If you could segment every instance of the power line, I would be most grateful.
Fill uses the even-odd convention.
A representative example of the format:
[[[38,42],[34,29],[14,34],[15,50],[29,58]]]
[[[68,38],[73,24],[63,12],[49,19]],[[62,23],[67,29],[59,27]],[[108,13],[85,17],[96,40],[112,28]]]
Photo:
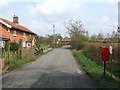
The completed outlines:
[[[39,9],[37,10],[41,13],[39,13],[44,19],[45,20],[50,24],[51,24],[51,20],[50,22],[47,18],[37,6],[36,8],[36,4],[33,2],[28,2],[31,4],[37,9]]]

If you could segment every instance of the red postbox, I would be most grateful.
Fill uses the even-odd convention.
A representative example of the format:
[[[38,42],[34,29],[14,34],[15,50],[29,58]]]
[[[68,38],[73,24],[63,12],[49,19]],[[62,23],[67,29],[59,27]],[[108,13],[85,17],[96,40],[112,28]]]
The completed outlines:
[[[110,57],[110,52],[108,47],[100,47],[101,55],[101,60],[104,61],[109,61]]]

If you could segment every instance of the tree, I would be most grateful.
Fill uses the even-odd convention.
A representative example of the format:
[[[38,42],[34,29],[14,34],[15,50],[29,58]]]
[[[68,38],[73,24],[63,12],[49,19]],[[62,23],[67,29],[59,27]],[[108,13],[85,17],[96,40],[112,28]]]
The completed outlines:
[[[83,48],[84,44],[82,43],[88,40],[88,36],[87,38],[85,34],[86,32],[81,21],[80,20],[76,20],[70,19],[66,25],[64,26],[66,27],[71,38],[71,44],[72,48],[74,48],[78,50]]]
[[[109,39],[110,38],[110,34],[108,33],[107,32],[106,38]]]
[[[97,38],[100,42],[101,41],[104,39],[104,35],[101,33],[100,32],[97,36]]]
[[[54,36],[52,35],[46,35],[45,37],[41,36],[37,36],[39,35],[35,36],[36,40],[35,44],[38,48],[39,46],[40,48],[41,44],[46,45],[44,44],[53,45],[53,40]],[[61,34],[55,34],[55,41],[56,43],[58,39],[62,39],[62,38]]]
[[[61,41],[62,37],[61,34],[55,34],[55,36],[51,35],[46,35],[46,40],[47,44],[53,45],[53,38],[55,38],[55,45],[59,38]]]
[[[35,37],[36,41],[35,44],[37,47],[41,47],[40,46],[44,41],[44,39],[43,41],[44,37],[36,35]]]
[[[113,31],[111,35],[111,39],[112,37],[111,41],[114,42],[118,42],[119,34],[117,32]]]
[[[90,41],[95,42],[97,39],[97,35],[93,34],[95,35],[93,35],[90,37]]]
[[[80,20],[76,20],[70,19],[66,25],[65,26],[67,29],[70,36],[71,37],[77,38],[78,37],[81,35],[84,35],[85,34],[85,30],[84,30],[82,22]]]
[[[22,39],[19,39],[19,49],[20,51],[18,52],[20,52],[19,56],[21,60],[22,56]]]

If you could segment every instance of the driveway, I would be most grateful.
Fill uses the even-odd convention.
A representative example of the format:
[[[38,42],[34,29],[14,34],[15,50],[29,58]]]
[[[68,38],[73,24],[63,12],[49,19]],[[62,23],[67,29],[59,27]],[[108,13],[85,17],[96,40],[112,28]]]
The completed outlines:
[[[65,47],[52,50],[52,51],[42,56],[36,60],[32,62],[26,64],[21,67],[14,70],[4,75],[2,79],[3,79],[2,84],[4,89],[5,88],[93,88],[95,87],[92,81],[89,77],[80,67],[76,62],[69,48],[71,47],[69,46],[65,46]]]

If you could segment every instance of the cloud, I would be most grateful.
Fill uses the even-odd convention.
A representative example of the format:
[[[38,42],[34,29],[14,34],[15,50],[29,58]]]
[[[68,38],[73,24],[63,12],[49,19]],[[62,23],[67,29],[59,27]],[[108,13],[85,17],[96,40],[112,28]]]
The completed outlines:
[[[33,20],[29,22],[29,28],[33,31],[39,35],[45,35],[45,32],[47,34],[51,34],[52,30],[52,25],[48,24],[50,23],[41,22],[37,20]],[[48,32],[48,30],[49,30],[49,31]]]
[[[0,14],[1,12],[0,17],[3,17],[5,11],[4,10],[5,8],[6,10],[10,2],[8,2],[12,0],[0,0]]]
[[[30,6],[26,6],[26,7],[28,11],[31,16],[36,15],[34,14],[38,13],[38,10],[32,5],[28,5]]]
[[[120,0],[73,0],[73,1],[86,2],[118,2]],[[17,2],[40,2],[45,0],[6,0],[9,2],[14,2],[12,1]],[[67,0],[65,1],[68,1],[69,3],[70,0],[69,1]],[[3,0],[3,1],[4,1],[5,0]]]
[[[26,1],[21,0],[22,1],[18,0],[14,1],[12,0],[10,1],[17,2],[25,2],[27,1],[28,2],[25,7],[23,3],[23,7],[20,8],[22,9],[26,7],[27,9],[25,14],[29,17],[23,17],[25,23],[30,23],[26,25],[28,26],[28,28],[35,32],[39,35],[52,34],[52,25],[55,24],[56,26],[56,33],[61,33],[63,36],[66,31],[66,30],[63,24],[64,24],[65,20],[72,18],[76,18],[82,20],[85,24],[86,28],[92,33],[96,32],[97,33],[101,32],[99,31],[108,32],[110,31],[114,28],[110,29],[109,24],[114,22],[115,18],[113,19],[114,16],[110,13],[109,15],[104,13],[104,16],[98,13],[103,13],[104,11],[102,7],[101,6],[101,11],[96,11],[96,9],[92,8],[87,8],[88,5],[92,5],[84,2],[89,2],[93,1],[94,2],[99,2],[97,1],[103,2],[99,0],[64,0],[41,0],[37,2],[35,1],[37,0],[30,0],[30,1],[24,0]],[[6,5],[6,7],[9,3],[8,0],[3,0],[3,4],[1,5]],[[15,5],[17,9],[17,4],[21,5],[20,3],[16,3],[11,5]],[[112,6],[113,3],[109,3],[112,5],[106,5],[108,6]],[[17,13],[20,14],[22,16],[21,14],[23,13],[19,12]],[[96,12],[99,14],[91,14],[94,13]],[[31,1],[31,5],[29,2]],[[32,4],[32,2],[36,2]],[[108,2],[110,1],[106,0]],[[112,1],[114,1],[113,0],[109,0]],[[101,2],[100,5],[102,5]],[[10,8],[6,9],[9,10],[9,9]],[[28,18],[28,20],[25,19]],[[51,23],[49,22],[50,20],[51,22]],[[97,4],[96,7],[97,9]],[[22,12],[24,13],[23,10]],[[106,2],[105,4],[107,4]],[[111,12],[111,8],[110,10]],[[109,13],[109,9],[108,12]],[[104,2],[105,0],[103,1]],[[115,1],[117,0],[114,0]],[[113,7],[114,9],[114,6]],[[30,13],[27,13],[28,12]]]
[[[7,7],[9,3],[13,1],[14,0],[0,0],[0,7]]]
[[[103,23],[109,23],[109,17],[107,16],[103,16],[102,19]]]
[[[38,20],[31,20],[27,26],[29,26],[27,27],[31,29],[31,30],[39,35],[44,36],[47,34],[53,34],[53,24],[50,24],[46,22],[42,22]],[[60,33],[58,34],[64,35],[67,31],[63,25],[62,26],[63,22],[54,22],[55,24],[55,33]]]
[[[72,12],[73,13],[76,11],[78,11],[78,7],[80,11],[80,7],[84,5],[83,4],[80,0],[74,0],[76,1],[72,0],[67,1],[69,0],[43,0],[42,2],[37,4],[33,6],[33,5],[27,7],[31,9],[29,9],[30,11],[30,13],[36,12],[37,9],[39,14],[39,12],[40,12],[46,15],[55,15]]]
[[[115,30],[116,30],[116,27],[114,27],[118,25],[117,21],[113,20],[108,16],[103,15],[101,18],[94,18],[94,19],[91,24],[90,22],[88,23],[86,23],[86,27],[90,35],[98,33],[102,33],[101,32],[105,34],[110,33]],[[96,20],[95,21],[95,19],[96,19]]]
[[[63,10],[63,2],[59,0],[44,0],[41,4],[37,4],[36,7],[40,9],[44,14],[50,14],[57,13],[61,13]]]

